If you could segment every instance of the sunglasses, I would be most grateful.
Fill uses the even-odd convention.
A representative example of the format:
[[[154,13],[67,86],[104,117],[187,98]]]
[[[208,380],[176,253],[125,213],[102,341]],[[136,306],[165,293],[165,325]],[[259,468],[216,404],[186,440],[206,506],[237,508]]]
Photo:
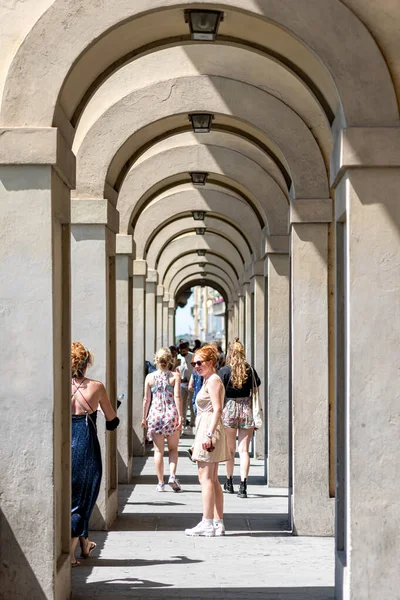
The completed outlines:
[[[192,367],[197,367],[195,366],[199,367],[205,362],[207,361],[204,360],[200,360],[196,361],[192,361],[191,364]]]

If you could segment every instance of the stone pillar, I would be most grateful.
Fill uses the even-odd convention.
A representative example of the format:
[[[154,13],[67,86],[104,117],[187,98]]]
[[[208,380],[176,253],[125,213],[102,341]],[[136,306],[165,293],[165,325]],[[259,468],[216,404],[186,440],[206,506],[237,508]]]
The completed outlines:
[[[243,286],[245,298],[245,338],[244,342],[247,360],[251,363],[252,361],[252,303],[250,284],[249,282],[245,282]]]
[[[290,278],[289,241],[288,236],[270,236],[267,240],[265,268],[265,273],[267,277],[267,358],[267,392],[266,396],[267,414],[267,468],[268,486],[288,488],[289,446],[289,312]]]
[[[169,302],[168,309],[168,346],[174,344],[175,336],[175,300],[171,299]]]
[[[89,376],[104,383],[112,404],[116,409],[116,320],[115,235],[119,226],[119,216],[114,206],[106,199],[84,199],[72,198],[71,203],[71,289],[72,335],[73,341],[80,341],[94,352],[94,366],[88,371]],[[103,475],[96,507],[92,514],[90,525],[90,529],[107,529],[117,517],[117,449],[116,432],[106,432],[104,417],[98,419],[98,433],[103,463]]]
[[[169,315],[169,300],[170,298],[169,293],[165,293],[163,299],[163,344],[161,344],[165,347],[169,346],[168,340],[169,342],[169,333],[168,329]]]
[[[228,330],[227,328],[228,338],[228,343],[233,339],[234,335],[234,306],[233,302],[229,302],[227,306],[227,322]]]
[[[328,225],[332,217],[331,200],[298,199],[292,202],[290,211],[291,227],[291,312],[292,337],[291,341],[293,470],[292,474],[293,494],[292,515],[294,532],[298,535],[333,535],[334,500],[329,497],[329,388],[328,313]]]
[[[124,398],[118,412],[120,423],[118,430],[118,483],[129,483],[132,475],[132,381],[133,319],[132,299],[133,289],[133,264],[132,260],[133,252],[132,235],[117,235],[116,242],[116,291],[117,313],[117,397],[124,393]]]
[[[164,286],[158,285],[156,289],[157,290],[156,303],[156,351],[163,346],[163,306]],[[152,360],[153,363],[154,356]]]
[[[233,303],[234,307],[233,312],[233,333],[234,337],[239,337],[239,299],[236,299]]]
[[[132,409],[133,435],[133,456],[142,456],[144,453],[144,431],[141,426],[144,390],[145,368],[145,345],[146,325],[145,302],[145,293],[147,270],[147,263],[143,260],[135,260],[133,264],[133,405]]]
[[[0,450],[1,511],[0,515],[1,557],[1,591],[4,598],[41,598],[45,600],[65,600],[70,597],[71,578],[70,561],[70,273],[69,231],[70,211],[69,199],[75,176],[74,156],[55,128],[26,129],[0,129],[0,300],[1,328],[0,363],[3,370],[1,395],[2,403]]]
[[[245,341],[245,296],[246,295],[242,294],[239,297],[239,316],[238,333],[240,340],[244,345]]]
[[[148,268],[146,283],[146,334],[145,355],[145,359],[153,362],[156,346],[156,296],[158,275],[157,271]]]
[[[265,288],[264,277],[264,265],[262,260],[253,264],[250,283],[250,289],[254,299],[253,304],[254,313],[253,318],[254,327],[252,332],[254,353],[251,363],[256,370],[262,382],[259,392],[261,404],[264,408],[264,417],[266,417],[265,404],[265,394],[266,384],[264,375],[265,371],[265,337],[264,333],[265,309],[264,286]],[[265,454],[265,422],[263,427],[255,433],[255,454],[257,458],[264,458]]]
[[[350,128],[340,132],[332,159],[332,178],[335,189],[335,208],[337,243],[337,282],[338,286],[336,324],[337,335],[336,396],[337,405],[336,592],[338,599],[397,598],[399,594],[399,580],[400,530],[398,517],[400,510],[399,480],[400,450],[400,423],[399,350],[400,328],[399,295],[400,267],[400,130],[396,128]],[[368,563],[368,577],[364,569]]]

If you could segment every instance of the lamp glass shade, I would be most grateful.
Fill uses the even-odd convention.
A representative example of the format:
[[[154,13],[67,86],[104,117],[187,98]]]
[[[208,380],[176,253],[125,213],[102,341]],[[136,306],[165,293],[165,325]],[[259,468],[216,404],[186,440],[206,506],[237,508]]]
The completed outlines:
[[[205,256],[206,254],[206,250],[204,249],[201,249],[197,250],[198,257],[199,256]]]
[[[206,10],[198,10],[194,9],[185,11],[185,21],[189,23],[191,35],[191,39],[197,41],[215,41],[219,26],[220,23],[223,17],[223,13],[220,11]]]
[[[205,211],[192,211],[192,213],[193,219],[199,221],[203,221],[205,217]]]
[[[197,227],[195,230],[197,235],[204,235],[206,230],[206,228],[202,227]]]

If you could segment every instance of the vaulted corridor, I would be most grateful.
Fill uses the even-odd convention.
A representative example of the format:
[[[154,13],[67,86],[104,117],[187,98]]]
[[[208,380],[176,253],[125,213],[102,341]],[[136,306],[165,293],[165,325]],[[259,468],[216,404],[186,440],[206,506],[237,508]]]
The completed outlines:
[[[193,538],[184,536],[184,528],[193,526],[201,516],[200,487],[197,476],[197,467],[187,458],[186,451],[192,440],[188,438],[181,438],[178,471],[183,492],[175,493],[169,489],[164,493],[156,493],[152,452],[135,462],[134,476],[131,485],[119,485],[119,516],[109,532],[93,532],[90,537],[97,543],[96,556],[85,561],[80,568],[73,571],[73,600],[165,599],[200,600],[252,599],[261,600],[333,600],[334,563],[333,559],[334,541],[330,538],[309,538],[293,537],[288,530],[288,511],[287,489],[270,489],[265,485],[263,461],[252,459],[249,482],[249,498],[245,500],[225,494],[225,512],[226,536],[219,538]],[[220,478],[223,482],[224,465],[220,465]]]

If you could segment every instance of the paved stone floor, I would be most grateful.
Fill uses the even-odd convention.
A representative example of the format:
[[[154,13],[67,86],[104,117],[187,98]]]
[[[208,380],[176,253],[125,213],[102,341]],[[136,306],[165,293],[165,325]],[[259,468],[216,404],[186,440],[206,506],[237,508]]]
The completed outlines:
[[[227,535],[221,538],[191,538],[184,535],[183,530],[196,524],[201,516],[201,495],[196,466],[190,462],[184,453],[191,440],[182,439],[178,474],[183,487],[181,494],[168,489],[166,493],[157,493],[152,456],[136,460],[132,485],[120,485],[120,515],[110,532],[92,532],[91,537],[98,545],[93,557],[82,562],[81,567],[73,569],[73,600],[163,599],[203,599],[334,600],[334,541],[329,538],[301,538],[292,536],[287,530],[287,494],[285,489],[268,489],[263,483],[263,462],[253,460],[249,480],[249,495],[248,500],[225,494],[225,520]],[[220,474],[224,474],[224,465],[220,466]]]

